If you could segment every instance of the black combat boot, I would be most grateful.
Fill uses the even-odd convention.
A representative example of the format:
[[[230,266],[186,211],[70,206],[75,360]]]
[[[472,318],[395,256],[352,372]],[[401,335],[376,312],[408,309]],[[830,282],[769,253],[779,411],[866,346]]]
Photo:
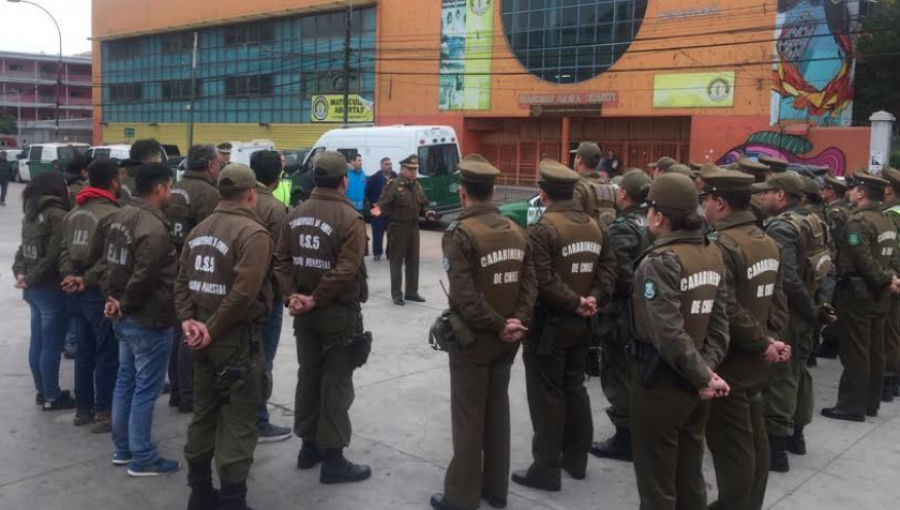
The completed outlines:
[[[188,463],[188,485],[191,489],[187,510],[218,510],[220,505],[219,498],[219,493],[213,486],[211,468],[211,458],[210,460],[191,462]]]
[[[350,462],[343,456],[342,449],[329,449],[325,451],[325,455],[320,474],[320,483],[326,484],[349,483],[362,481],[371,477],[371,470],[369,466],[365,465],[358,465]]]
[[[770,471],[782,473],[790,472],[790,467],[787,455],[786,445],[787,441],[787,437],[782,437],[769,435],[770,459]]]
[[[304,440],[301,448],[298,454],[297,467],[304,470],[313,468],[323,460],[323,452],[320,450],[315,442]]]
[[[633,461],[632,441],[630,428],[624,427],[616,427],[616,431],[615,435],[603,442],[594,443],[590,451],[591,454],[597,457],[629,462]]]
[[[561,489],[561,482],[559,474],[553,479],[540,478],[533,473],[531,469],[524,469],[512,473],[511,480],[516,483],[523,486],[550,492],[559,492]]]
[[[252,510],[246,503],[247,488],[246,483],[241,483],[235,484],[222,482],[222,490],[219,497],[219,505],[218,509],[223,510]]]
[[[894,401],[894,397],[895,377],[891,376],[885,376],[883,386],[881,400],[886,403],[890,403]]]
[[[793,435],[786,439],[786,450],[791,453],[797,455],[804,455],[807,453],[805,439],[803,432],[805,428],[802,426],[795,426]]]

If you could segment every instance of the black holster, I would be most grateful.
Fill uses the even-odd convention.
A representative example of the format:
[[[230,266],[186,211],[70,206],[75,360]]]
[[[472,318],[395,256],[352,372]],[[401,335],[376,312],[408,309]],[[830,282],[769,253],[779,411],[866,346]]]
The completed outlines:
[[[360,368],[367,363],[371,350],[373,337],[371,332],[366,332],[355,334],[348,339],[348,346],[352,366],[356,369]]]

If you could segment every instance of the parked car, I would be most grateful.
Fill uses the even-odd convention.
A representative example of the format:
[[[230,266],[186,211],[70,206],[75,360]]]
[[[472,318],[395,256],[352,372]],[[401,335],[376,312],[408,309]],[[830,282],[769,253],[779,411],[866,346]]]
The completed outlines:
[[[540,219],[545,209],[541,202],[539,194],[527,200],[523,200],[498,206],[502,215],[514,221],[524,229],[531,225],[536,224]]]
[[[17,175],[20,182],[30,182],[32,177],[48,171],[61,171],[73,159],[86,153],[89,149],[88,144],[75,144],[50,143],[46,144],[36,144],[27,146],[17,157],[18,161],[18,168]]]

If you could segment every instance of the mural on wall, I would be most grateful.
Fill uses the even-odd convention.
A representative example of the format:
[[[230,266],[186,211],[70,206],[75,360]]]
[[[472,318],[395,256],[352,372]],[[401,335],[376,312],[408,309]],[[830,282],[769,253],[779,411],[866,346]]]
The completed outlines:
[[[818,125],[847,126],[851,124],[853,96],[854,62],[859,0],[779,0],[775,34],[776,40],[771,124],[789,120],[811,121]]]
[[[756,157],[764,155],[777,157],[798,164],[821,166],[825,166],[831,169],[833,174],[837,176],[843,176],[847,171],[847,159],[843,151],[836,147],[831,147],[813,156],[808,157],[802,156],[811,153],[814,145],[807,139],[801,136],[783,134],[776,132],[763,131],[750,135],[745,143],[726,152],[716,163],[721,166],[733,163],[743,156]]]
[[[485,110],[490,108],[493,25],[494,0],[442,0],[442,26],[440,55],[439,110]]]

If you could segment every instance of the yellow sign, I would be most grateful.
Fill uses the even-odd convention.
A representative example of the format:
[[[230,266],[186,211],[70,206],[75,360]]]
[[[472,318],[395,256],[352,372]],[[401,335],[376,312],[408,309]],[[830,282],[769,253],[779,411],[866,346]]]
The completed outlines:
[[[653,108],[717,108],[732,107],[734,104],[735,72],[718,72],[654,75]]]
[[[312,97],[311,114],[311,121],[315,123],[344,123],[344,96],[340,94],[334,95],[320,95]],[[368,101],[356,94],[350,94],[348,101],[348,123],[374,123],[374,102]]]

